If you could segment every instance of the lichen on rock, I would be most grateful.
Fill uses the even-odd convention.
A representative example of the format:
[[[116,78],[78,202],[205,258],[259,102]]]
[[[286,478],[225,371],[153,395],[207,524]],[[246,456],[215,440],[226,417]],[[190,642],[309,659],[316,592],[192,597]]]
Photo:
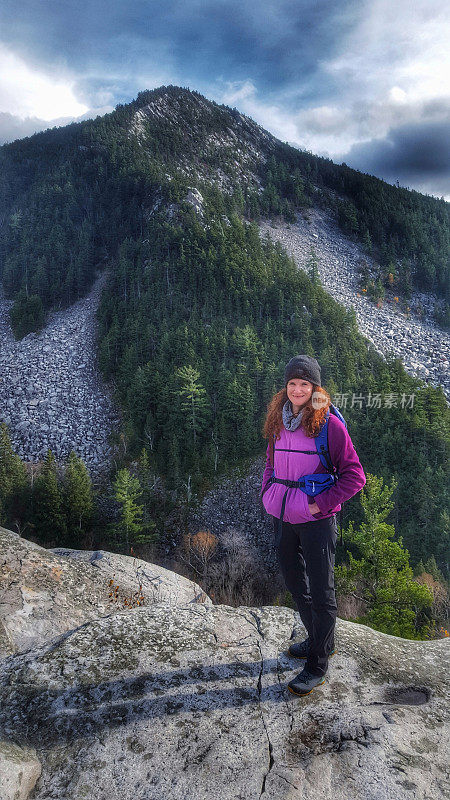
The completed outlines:
[[[274,606],[254,607],[161,601],[131,610],[119,610],[87,620],[53,640],[4,658],[0,665],[0,739],[35,754],[43,768],[32,793],[33,800],[92,798],[96,800],[183,800],[187,797],[212,798],[259,798],[315,800],[379,800],[444,797],[448,780],[448,641],[416,642],[389,636],[338,617],[335,638],[337,653],[330,661],[325,683],[304,698],[293,696],[286,686],[303,665],[286,654],[291,640],[306,636],[296,611]]]

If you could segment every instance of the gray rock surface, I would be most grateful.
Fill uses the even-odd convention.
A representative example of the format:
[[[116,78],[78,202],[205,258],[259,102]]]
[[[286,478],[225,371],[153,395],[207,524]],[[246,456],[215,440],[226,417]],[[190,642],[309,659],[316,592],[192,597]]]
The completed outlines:
[[[188,189],[188,192],[186,198],[186,202],[192,205],[195,211],[201,216],[203,216],[203,204],[204,202],[203,197],[199,191],[194,187]]]
[[[354,307],[359,330],[372,344],[379,354],[385,357],[388,353],[400,358],[406,370],[412,375],[436,386],[441,384],[446,397],[450,402],[450,334],[446,333],[433,322],[434,303],[430,296],[416,291],[412,292],[410,320],[394,305],[385,303],[379,308],[359,292],[358,262],[363,258],[372,269],[375,263],[358,243],[354,243],[343,234],[330,211],[316,208],[307,210],[308,221],[299,213],[295,224],[284,223],[271,224],[268,220],[260,223],[260,237],[268,235],[274,242],[280,242],[301,269],[306,269],[313,247],[318,259],[318,272],[324,289],[347,309]],[[424,318],[420,319],[413,311],[420,305],[424,311]]]
[[[197,186],[205,182],[209,185],[214,184],[221,192],[232,193],[238,185],[242,190],[246,185],[263,192],[259,175],[261,163],[265,163],[268,156],[277,149],[278,140],[251,118],[233,109],[229,125],[222,126],[220,132],[215,127],[211,130],[204,129],[201,149],[195,141],[198,133],[192,125],[191,118],[205,118],[216,113],[210,102],[199,96],[193,96],[188,99],[191,106],[189,117],[185,113],[186,98],[180,93],[180,97],[162,95],[155,97],[135,111],[131,120],[128,135],[130,139],[135,139],[144,150],[152,148],[150,132],[161,119],[185,140],[188,150],[186,154],[178,153],[176,166],[177,172]],[[229,163],[224,171],[218,164],[223,160]],[[172,180],[172,175],[166,174],[168,180]]]
[[[303,699],[290,693],[285,685],[301,667],[284,653],[292,637],[304,637],[296,612],[284,607],[170,606],[164,602],[132,612],[121,611],[88,623],[72,631],[52,645],[9,657],[0,666],[0,737],[35,750],[43,769],[33,792],[33,800],[77,800],[85,797],[94,800],[183,800],[187,798],[237,800],[266,797],[275,800],[431,800],[448,797],[448,641],[415,642],[381,634],[365,626],[338,619],[336,630],[337,653],[330,661],[326,682]]]
[[[111,450],[108,437],[111,430],[119,422],[119,411],[114,408],[110,388],[101,379],[97,364],[97,324],[95,315],[102,290],[108,278],[105,271],[97,279],[88,295],[67,309],[51,314],[45,328],[38,333],[30,333],[19,341],[15,340],[10,326],[9,311],[11,304],[0,294],[0,420],[8,424],[14,449],[25,461],[43,460],[49,447],[59,461],[65,459],[72,448],[83,459],[92,474],[105,473],[110,466]]]
[[[127,595],[134,592],[140,584],[147,601],[153,603],[164,601],[170,604],[181,604],[190,602],[211,604],[212,602],[198,584],[168,569],[141,559],[101,550],[95,551],[88,551],[65,548],[52,548],[50,552],[68,559],[72,562],[81,563],[94,567],[99,581],[103,580],[108,582],[112,575],[115,581]]]
[[[41,765],[37,758],[35,750],[31,748],[21,747],[11,742],[0,741],[0,800],[27,800],[41,772]]]
[[[212,603],[197,584],[164,568],[132,557],[100,551],[93,552],[60,550],[58,554],[37,545],[5,529],[0,527],[0,657],[24,651],[55,639],[70,630],[104,615],[111,615],[118,609],[124,608],[126,599],[130,604],[129,613],[133,613],[138,606],[131,603],[143,594],[142,607],[163,601],[168,605],[179,603]]]
[[[194,602],[170,603],[170,595],[155,603],[130,609],[116,608],[106,614],[105,572],[96,564],[113,555],[70,552],[58,556],[0,528],[1,575],[7,596],[0,606],[8,627],[21,614],[40,633],[27,651],[13,653],[0,660],[0,763],[3,767],[3,800],[29,797],[33,800],[183,800],[187,798],[237,800],[349,800],[430,800],[449,797],[449,640],[421,642],[402,639],[338,618],[335,635],[337,653],[330,661],[325,683],[303,698],[288,692],[287,685],[303,665],[285,653],[291,641],[306,637],[297,612],[283,606],[237,607]],[[15,586],[41,592],[40,602],[51,625],[44,631],[33,597],[20,609],[12,594]],[[123,582],[130,576],[128,557],[121,556]],[[183,577],[172,574],[173,582],[185,583]]]

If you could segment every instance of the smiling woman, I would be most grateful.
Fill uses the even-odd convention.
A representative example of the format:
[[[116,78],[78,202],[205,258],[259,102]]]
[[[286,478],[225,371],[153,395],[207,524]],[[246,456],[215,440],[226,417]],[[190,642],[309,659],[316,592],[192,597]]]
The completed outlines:
[[[288,397],[291,402],[294,417],[297,416],[302,407],[304,407],[311,397],[314,387],[312,383],[306,380],[297,378],[293,378],[288,383],[286,389]]]
[[[269,403],[263,432],[269,441],[261,494],[264,507],[273,518],[277,556],[286,585],[296,603],[309,637],[303,642],[291,645],[289,651],[292,656],[306,658],[305,669],[287,686],[294,694],[304,695],[323,682],[328,668],[328,660],[334,651],[334,632],[337,609],[334,586],[334,570],[337,535],[336,514],[342,503],[358,492],[366,483],[365,475],[342,418],[332,404],[329,394],[321,385],[320,367],[317,360],[306,355],[297,355],[285,366],[285,388],[276,394]],[[325,474],[322,457],[329,468]]]

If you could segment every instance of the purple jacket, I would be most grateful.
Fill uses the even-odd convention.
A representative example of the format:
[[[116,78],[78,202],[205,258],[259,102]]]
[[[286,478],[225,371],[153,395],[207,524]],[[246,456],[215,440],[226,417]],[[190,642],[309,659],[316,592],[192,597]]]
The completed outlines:
[[[341,504],[356,494],[366,484],[366,477],[346,427],[336,416],[330,413],[328,425],[328,446],[331,459],[340,474],[335,485],[312,497],[307,495],[299,488],[288,488],[283,519],[292,524],[322,519],[333,515],[341,509]],[[327,472],[317,454],[307,455],[294,450],[315,450],[315,439],[307,437],[301,426],[294,431],[288,431],[283,425],[280,434],[281,438],[276,440],[274,457],[275,477],[296,481],[299,477],[309,474]],[[269,463],[270,441],[267,447],[266,467],[264,471],[260,495],[265,509],[271,515],[280,519],[282,502],[287,487],[278,483],[273,483],[264,491],[265,486],[272,474],[272,469]],[[321,511],[312,515],[308,507],[315,502]]]

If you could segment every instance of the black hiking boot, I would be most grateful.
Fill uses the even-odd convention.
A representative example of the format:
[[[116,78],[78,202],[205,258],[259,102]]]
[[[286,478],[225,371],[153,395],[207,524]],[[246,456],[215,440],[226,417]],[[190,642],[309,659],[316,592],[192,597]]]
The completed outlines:
[[[314,688],[324,683],[325,681],[325,675],[315,675],[311,673],[304,667],[302,671],[291,681],[288,684],[289,691],[299,696],[305,696],[312,692]]]
[[[309,650],[309,637],[301,642],[294,643],[290,646],[288,650],[288,654],[296,658],[303,659],[307,659],[308,654]],[[329,658],[337,652],[334,647],[329,656]]]

